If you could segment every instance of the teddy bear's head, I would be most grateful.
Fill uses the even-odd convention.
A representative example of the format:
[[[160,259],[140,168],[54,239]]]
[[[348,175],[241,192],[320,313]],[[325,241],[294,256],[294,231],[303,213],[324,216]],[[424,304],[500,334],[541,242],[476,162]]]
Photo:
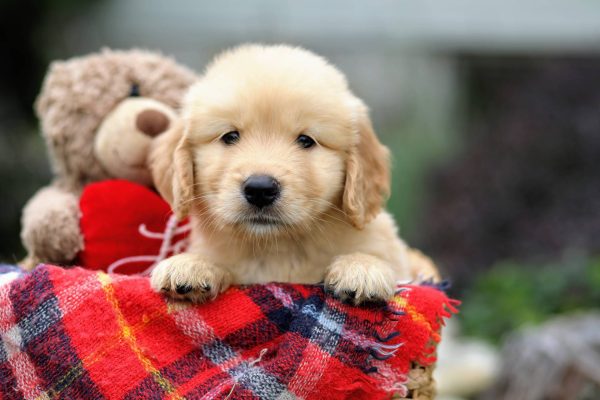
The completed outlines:
[[[140,50],[120,51],[104,50],[99,53],[52,63],[35,104],[35,109],[41,124],[42,133],[46,140],[55,174],[55,182],[70,190],[80,190],[86,183],[109,178],[121,178],[148,185],[152,182],[146,163],[146,158],[152,139],[167,130],[177,117],[176,110],[186,90],[197,77],[192,71],[159,54]]]

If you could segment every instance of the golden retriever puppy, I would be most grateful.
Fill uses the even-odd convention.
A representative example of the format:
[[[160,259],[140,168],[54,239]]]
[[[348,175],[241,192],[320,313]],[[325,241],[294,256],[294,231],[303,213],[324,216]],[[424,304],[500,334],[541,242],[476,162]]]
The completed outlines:
[[[393,218],[381,208],[389,192],[389,152],[378,140],[373,131],[366,106],[350,90],[344,76],[323,58],[303,49],[285,46],[246,45],[224,53],[212,62],[198,82],[191,87],[184,101],[181,124],[156,140],[150,162],[157,188],[180,217],[190,215],[192,226],[191,245],[187,252],[167,259],[157,265],[151,276],[151,287],[174,297],[200,302],[215,296],[230,285],[270,282],[314,283],[323,282],[336,295],[357,303],[388,299],[393,295],[396,281],[411,278],[406,246],[398,236]]]

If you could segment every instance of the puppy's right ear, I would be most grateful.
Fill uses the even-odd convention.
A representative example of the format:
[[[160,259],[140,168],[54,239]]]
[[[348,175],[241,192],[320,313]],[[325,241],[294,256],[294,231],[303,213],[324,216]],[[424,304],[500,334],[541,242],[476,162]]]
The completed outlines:
[[[192,148],[184,134],[184,125],[182,121],[178,121],[168,131],[156,138],[152,145],[149,157],[149,165],[155,186],[159,192],[167,201],[178,218],[182,219],[188,215],[194,196],[194,168],[191,150]]]

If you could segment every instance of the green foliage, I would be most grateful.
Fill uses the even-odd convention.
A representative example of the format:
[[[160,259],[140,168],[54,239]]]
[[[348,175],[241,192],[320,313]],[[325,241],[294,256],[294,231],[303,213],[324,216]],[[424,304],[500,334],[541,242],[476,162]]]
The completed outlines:
[[[477,336],[496,342],[500,340],[504,334],[525,325],[538,324],[554,315],[579,310],[594,308],[600,306],[600,257],[568,260],[562,263],[538,266],[507,262],[500,263],[491,268],[487,273],[479,277],[463,297],[460,316],[466,334]]]

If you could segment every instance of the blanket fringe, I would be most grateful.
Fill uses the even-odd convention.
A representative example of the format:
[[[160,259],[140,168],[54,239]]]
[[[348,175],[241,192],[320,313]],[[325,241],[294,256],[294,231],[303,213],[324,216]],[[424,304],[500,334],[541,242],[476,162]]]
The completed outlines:
[[[372,399],[372,400],[387,399],[392,394],[398,394],[404,397],[408,391],[408,390],[405,384],[407,380],[405,376],[404,379],[394,380],[393,384],[382,387],[380,379],[379,379],[372,375],[378,374],[383,375],[377,372],[373,374],[358,376],[353,382],[344,384],[343,386],[339,384],[335,384],[331,387],[338,393],[343,394],[343,398],[352,398],[356,397]]]

